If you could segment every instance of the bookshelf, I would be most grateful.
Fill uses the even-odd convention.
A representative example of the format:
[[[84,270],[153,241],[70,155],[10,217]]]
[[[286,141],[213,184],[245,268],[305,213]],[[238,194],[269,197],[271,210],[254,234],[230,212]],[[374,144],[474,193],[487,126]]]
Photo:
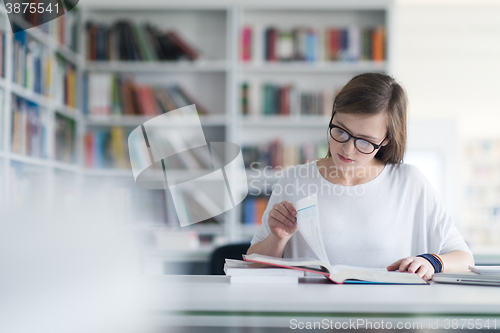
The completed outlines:
[[[37,27],[32,27],[28,17],[17,16],[13,18],[13,23],[19,27],[30,29],[13,34],[5,9],[2,2],[0,13],[0,29],[1,33],[0,118],[1,133],[0,142],[0,181],[1,185],[0,202],[0,211],[4,212],[19,209],[27,202],[41,206],[54,204],[54,193],[63,180],[58,176],[63,172],[76,181],[81,174],[78,138],[84,126],[81,115],[80,100],[77,92],[80,88],[80,74],[83,63],[76,46],[76,32],[80,24],[78,20],[80,13],[77,8],[64,16]],[[64,181],[71,187],[71,182]]]
[[[155,230],[175,229],[177,219],[172,202],[159,191],[143,190],[134,184],[131,172],[126,165],[108,164],[99,167],[87,162],[89,134],[99,132],[111,138],[113,129],[119,128],[123,136],[155,115],[113,113],[109,115],[89,112],[95,101],[87,98],[92,92],[89,83],[96,78],[115,78],[121,83],[131,79],[134,84],[151,90],[178,85],[194,97],[208,111],[200,117],[207,141],[225,141],[237,143],[242,148],[268,146],[277,139],[281,140],[283,148],[295,155],[306,150],[308,158],[323,156],[329,105],[338,89],[356,74],[368,71],[392,73],[392,27],[393,3],[389,0],[351,2],[347,1],[290,4],[285,8],[271,4],[252,4],[248,2],[221,3],[208,5],[202,2],[179,4],[146,1],[136,5],[113,2],[91,2],[78,4],[78,16],[69,20],[78,24],[80,33],[66,46],[40,28],[26,30],[26,37],[37,43],[45,55],[53,61],[53,80],[42,94],[0,77],[0,89],[3,94],[2,127],[5,131],[0,139],[0,183],[4,184],[4,197],[9,198],[12,185],[29,181],[72,195],[77,187],[108,192],[121,200],[119,204],[131,212],[123,218],[133,223],[148,251],[165,253],[166,249],[154,249]],[[200,53],[197,59],[162,60],[149,57],[139,61],[120,60],[120,53],[105,58],[106,50],[99,50],[90,44],[88,23],[94,24],[94,38],[121,20],[138,24],[149,23],[161,32],[176,30],[181,38]],[[47,136],[45,157],[28,156],[13,151],[11,145],[11,108],[15,98],[21,98],[37,105],[44,116]],[[199,260],[207,256],[213,246],[224,243],[249,240],[259,225],[252,223],[242,223],[242,204],[218,217],[215,223],[200,223],[181,229],[198,235],[203,255],[195,257]],[[333,49],[326,52],[325,35],[334,30],[357,33],[361,43],[363,29],[375,29],[384,27],[383,58],[376,60],[352,57],[334,60]],[[317,56],[308,60],[269,61],[264,58],[265,31],[268,27],[287,34],[298,28],[313,31]],[[313,114],[291,102],[289,114],[263,114],[261,87],[267,84],[279,96],[285,90],[300,103],[315,103],[317,111]],[[260,191],[268,193],[276,179],[274,169],[264,174],[258,170],[248,170],[247,174],[251,195],[258,195]],[[242,57],[242,32],[247,27],[251,28],[250,55],[247,60]],[[6,34],[6,54],[12,54],[14,42],[11,34]],[[244,112],[242,86],[245,82],[249,88],[247,92],[248,112]],[[6,77],[12,77],[12,57],[5,57]],[[5,14],[0,14],[2,30],[9,31]],[[286,54],[293,45],[289,41],[280,44]],[[186,171],[178,170],[178,179],[186,178]],[[67,89],[75,89],[78,93],[68,98]],[[71,82],[72,86],[61,86],[61,82]],[[303,161],[288,158],[290,164]],[[103,89],[113,89],[110,84]]]

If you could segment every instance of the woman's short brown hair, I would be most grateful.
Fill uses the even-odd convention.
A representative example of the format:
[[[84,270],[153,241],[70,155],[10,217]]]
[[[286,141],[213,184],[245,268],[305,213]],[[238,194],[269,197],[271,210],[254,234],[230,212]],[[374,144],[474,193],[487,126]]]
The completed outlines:
[[[365,73],[353,77],[341,90],[335,98],[332,112],[342,113],[366,115],[373,115],[386,111],[388,116],[387,121],[387,134],[390,139],[388,144],[380,148],[375,157],[385,163],[390,163],[397,164],[402,163],[406,147],[407,133],[407,106],[408,102],[405,90],[390,76],[378,73]],[[330,149],[326,157],[331,157]]]

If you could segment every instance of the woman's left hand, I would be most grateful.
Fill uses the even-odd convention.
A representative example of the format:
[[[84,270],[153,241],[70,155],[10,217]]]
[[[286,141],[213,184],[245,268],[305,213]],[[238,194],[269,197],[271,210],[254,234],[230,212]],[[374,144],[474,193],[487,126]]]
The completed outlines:
[[[403,272],[407,271],[411,273],[415,273],[419,276],[424,280],[427,281],[432,278],[434,272],[434,268],[430,262],[426,259],[421,257],[406,257],[395,262],[388,266],[387,269],[389,271],[399,270],[399,271]]]

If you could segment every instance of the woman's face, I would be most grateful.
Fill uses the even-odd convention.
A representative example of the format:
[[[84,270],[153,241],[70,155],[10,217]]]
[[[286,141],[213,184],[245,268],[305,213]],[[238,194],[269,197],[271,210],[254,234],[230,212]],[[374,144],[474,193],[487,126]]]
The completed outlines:
[[[360,115],[340,113],[336,112],[332,120],[332,124],[340,127],[349,134],[375,144],[378,145],[383,141],[387,134],[387,115],[385,111],[375,115]],[[347,142],[339,143],[329,136],[330,151],[334,165],[344,171],[351,170],[363,166],[375,165],[374,157],[378,151],[378,148],[370,154],[363,154],[355,148],[354,141],[355,139],[351,137]],[[389,137],[381,144],[384,146],[389,142]]]

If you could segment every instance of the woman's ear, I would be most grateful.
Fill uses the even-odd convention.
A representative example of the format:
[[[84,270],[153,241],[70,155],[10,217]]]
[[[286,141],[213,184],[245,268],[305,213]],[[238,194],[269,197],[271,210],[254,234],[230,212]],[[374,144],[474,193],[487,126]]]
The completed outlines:
[[[382,146],[385,146],[390,143],[391,138],[389,135],[384,141],[382,144]]]

